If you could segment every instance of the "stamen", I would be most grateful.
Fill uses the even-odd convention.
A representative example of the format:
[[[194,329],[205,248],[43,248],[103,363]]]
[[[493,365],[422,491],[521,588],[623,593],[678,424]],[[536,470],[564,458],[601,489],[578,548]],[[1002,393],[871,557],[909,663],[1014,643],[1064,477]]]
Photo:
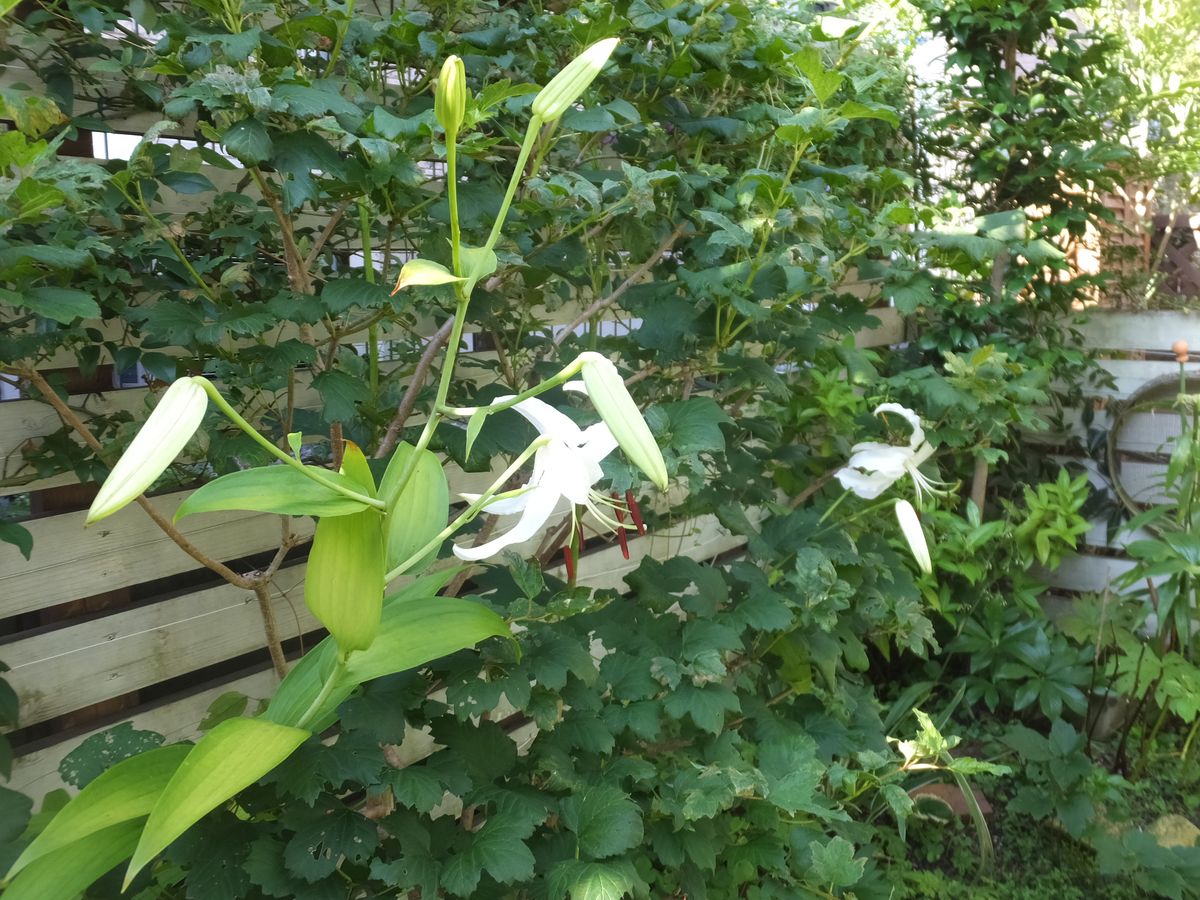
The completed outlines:
[[[637,529],[639,535],[645,535],[647,532],[637,503],[634,497],[632,489],[625,492],[626,505]]]
[[[575,562],[572,545],[569,540],[563,547],[564,561],[567,577],[567,582],[569,586],[573,586],[575,582]]]

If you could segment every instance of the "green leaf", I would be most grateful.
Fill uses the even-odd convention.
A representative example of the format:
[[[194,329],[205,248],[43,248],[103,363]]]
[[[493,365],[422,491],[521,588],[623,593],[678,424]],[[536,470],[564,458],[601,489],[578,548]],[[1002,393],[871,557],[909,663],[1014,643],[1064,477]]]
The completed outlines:
[[[565,798],[561,807],[563,823],[577,836],[579,853],[594,859],[602,859],[622,853],[640,844],[643,837],[641,808],[623,790],[607,785],[598,785],[586,788],[582,793]]]
[[[198,725],[199,731],[208,731],[227,719],[242,716],[247,708],[250,697],[234,690],[220,695],[208,706],[205,716]]]
[[[204,485],[186,498],[175,513],[175,520],[198,513],[228,510],[248,510],[295,516],[339,517],[362,512],[368,508],[362,502],[351,499],[319,483],[291,465],[281,464],[242,470],[218,478]],[[343,485],[348,489],[362,492],[355,484],[339,473],[305,466],[321,473],[323,478]]]
[[[135,730],[131,722],[125,722],[91,736],[63,758],[58,767],[58,771],[63,781],[78,788],[84,788],[104,772],[123,760],[160,746],[164,741],[163,735],[147,730]]]
[[[203,737],[192,749],[161,793],[151,812],[126,873],[125,888],[140,870],[199,819],[256,781],[289,756],[310,735],[307,731],[260,719],[235,718],[223,722]]]
[[[423,448],[403,490],[393,498],[384,494],[389,474],[395,472],[394,481],[414,449],[410,445],[400,444],[381,482],[381,494],[388,505],[385,529],[386,567],[389,572],[408,560],[429,543],[446,527],[449,514],[449,485],[440,459],[429,450]],[[425,560],[418,560],[408,567],[408,571],[418,570],[425,565],[436,555],[438,548],[433,547]]]
[[[386,566],[382,516],[373,507],[353,514],[321,518],[317,526],[307,568],[304,599],[311,612],[331,633],[343,653],[368,648],[374,639],[380,623]]]
[[[269,159],[273,151],[273,143],[264,125],[257,118],[248,118],[234,124],[227,129],[222,140],[228,152],[246,165],[256,165]]]
[[[0,520],[0,542],[7,543],[14,545],[26,560],[30,559],[33,546],[33,538],[31,533],[23,526],[13,522]]]
[[[323,402],[322,417],[325,422],[350,422],[358,415],[357,404],[370,400],[370,389],[363,380],[341,371],[332,370],[321,373],[313,379],[312,386],[321,396]]]
[[[452,894],[462,897],[472,897],[484,871],[501,884],[511,884],[531,878],[534,873],[535,860],[525,841],[533,832],[536,826],[523,816],[507,812],[498,811],[489,816],[482,828],[471,836],[470,843],[464,852],[451,856],[444,865],[441,875],[441,886]]]
[[[464,456],[469,457],[475,442],[487,419],[488,414],[485,408],[480,408],[473,413],[467,423]]]
[[[345,676],[336,686],[312,720],[315,731],[328,726],[336,709],[361,682],[411,669],[473,645],[492,636],[509,636],[509,631],[503,619],[486,607],[470,601],[431,596],[453,577],[455,570],[450,569],[420,580],[386,601],[379,632],[370,649],[353,656]],[[279,687],[265,714],[271,721],[289,724],[298,720],[316,698],[324,681],[324,674],[332,668],[337,650],[333,638],[327,638],[305,656],[289,673]]]
[[[76,897],[94,882],[133,853],[142,829],[142,821],[127,821],[111,826],[40,857],[21,871],[4,892],[5,900],[45,900]]]
[[[840,106],[836,114],[847,119],[861,119],[865,118],[882,120],[895,127],[899,127],[899,118],[894,109],[876,104],[866,104],[855,101],[847,101]]]
[[[627,868],[603,863],[566,860],[555,865],[546,876],[551,900],[621,900],[634,889],[634,878]]]
[[[844,888],[856,884],[861,878],[865,869],[865,860],[854,858],[854,845],[839,836],[835,836],[823,845],[816,842],[810,845],[812,856],[812,867],[809,875],[815,883],[832,888]]]
[[[818,102],[823,105],[838,90],[844,78],[841,74],[826,68],[819,49],[810,46],[796,54],[794,58],[797,69],[803,74],[808,81]]]
[[[466,293],[470,294],[470,289],[479,281],[494,273],[498,266],[498,261],[495,253],[490,249],[462,246],[460,253],[460,258],[463,275],[467,280]]]
[[[150,813],[161,793],[192,748],[188,745],[178,744],[150,750],[124,760],[97,777],[63,808],[18,858],[9,873],[10,877],[38,859],[95,833],[117,824],[142,819]]]
[[[339,314],[355,306],[365,309],[373,309],[385,306],[389,303],[389,292],[384,286],[368,281],[364,278],[347,276],[330,280],[324,286],[320,295],[320,299],[331,313]]]
[[[24,290],[22,299],[15,302],[26,307],[38,315],[52,319],[63,324],[69,324],[79,318],[99,318],[101,309],[89,293],[76,289],[53,286],[39,286]]]

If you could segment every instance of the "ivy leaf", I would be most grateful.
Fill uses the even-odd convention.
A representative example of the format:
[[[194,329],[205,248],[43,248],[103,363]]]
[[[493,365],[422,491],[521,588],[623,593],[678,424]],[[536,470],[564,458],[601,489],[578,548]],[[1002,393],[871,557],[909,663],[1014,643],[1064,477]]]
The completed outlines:
[[[681,685],[664,700],[664,708],[673,718],[682,719],[685,715],[689,716],[698,727],[713,734],[719,734],[724,725],[726,712],[740,712],[740,704],[736,694],[728,688],[722,685],[710,684],[703,687],[697,687],[686,683]]]
[[[385,777],[392,789],[396,802],[420,813],[427,813],[443,801],[446,791],[441,781],[431,772],[421,765],[411,765],[394,771]]]
[[[620,900],[634,890],[634,878],[628,868],[602,863],[568,860],[555,865],[548,874],[547,882],[551,900]]]
[[[766,800],[791,815],[801,811],[823,815],[826,811],[818,800],[818,793],[825,770],[815,754],[815,743],[809,738],[797,736],[770,740],[761,745],[758,766],[767,781]]]
[[[306,900],[345,900],[345,883],[338,874],[316,883],[309,883],[297,877],[288,868],[284,858],[285,845],[267,836],[263,836],[251,844],[244,866],[250,881],[261,889],[262,893],[269,897],[291,899],[302,897]]]
[[[839,836],[835,836],[825,844],[815,842],[810,845],[812,856],[812,867],[809,875],[815,883],[828,886],[835,889],[852,886],[860,880],[865,870],[865,860],[854,858],[855,850],[853,844]]]
[[[308,882],[317,882],[332,874],[343,859],[352,863],[361,863],[369,859],[378,844],[378,831],[373,823],[335,798],[328,798],[316,807],[294,807],[285,814],[283,821],[296,832],[284,850],[284,860],[289,870]]]
[[[535,868],[535,859],[525,841],[533,832],[536,826],[520,813],[497,811],[491,815],[481,829],[472,836],[466,849],[450,856],[441,873],[441,885],[448,893],[461,897],[473,896],[484,871],[501,884],[511,884],[531,878]]]
[[[222,140],[228,152],[246,165],[256,165],[269,159],[273,151],[273,143],[264,125],[257,118],[247,118],[232,125],[225,133]]]
[[[370,283],[363,277],[343,277],[327,281],[320,295],[320,299],[332,314],[339,314],[355,306],[365,309],[372,309],[384,306],[389,302],[389,293],[385,286]]]
[[[725,450],[725,441],[720,425],[733,422],[713,399],[705,397],[695,397],[686,401],[661,404],[658,408],[667,414],[670,447],[684,457],[702,452],[719,452]]]
[[[26,560],[30,559],[33,546],[33,538],[31,533],[23,526],[13,522],[0,520],[0,542],[8,543],[14,545]]]
[[[78,318],[99,318],[101,309],[89,293],[76,289],[54,286],[40,286],[26,289],[20,294],[5,290],[1,296],[20,298],[10,301],[23,306],[37,314],[64,324],[69,324]]]
[[[629,796],[618,788],[606,785],[588,787],[583,793],[565,798],[560,806],[563,823],[576,834],[580,853],[594,859],[602,859],[622,853],[640,844],[643,834],[641,809]]]
[[[340,371],[326,371],[315,377],[312,383],[313,387],[321,395],[323,403],[322,417],[325,422],[350,422],[358,415],[357,404],[370,399],[370,389],[362,380]]]
[[[155,732],[135,729],[131,722],[124,722],[112,728],[89,737],[74,750],[67,754],[60,763],[58,771],[63,781],[77,788],[83,788],[106,770],[125,759],[162,745],[165,737]]]

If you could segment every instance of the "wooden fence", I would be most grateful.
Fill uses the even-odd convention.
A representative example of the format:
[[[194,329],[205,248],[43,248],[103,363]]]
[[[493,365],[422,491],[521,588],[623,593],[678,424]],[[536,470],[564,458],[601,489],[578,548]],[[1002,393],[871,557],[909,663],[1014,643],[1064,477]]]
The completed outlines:
[[[1151,382],[1163,383],[1171,396],[1180,371],[1170,347],[1180,339],[1186,340],[1192,349],[1192,361],[1185,366],[1190,378],[1200,379],[1200,312],[1094,312],[1082,329],[1088,346],[1099,351],[1101,365],[1113,379],[1113,387],[1096,390],[1088,401],[1093,409],[1092,429],[1108,429],[1121,404]],[[1111,489],[1110,464],[1132,500],[1142,503],[1154,501],[1161,484],[1172,439],[1179,431],[1179,419],[1168,397],[1154,409],[1127,416],[1116,436],[1113,461],[1104,453],[1103,463],[1092,456],[1061,457],[1086,467],[1097,490]],[[1133,565],[1123,549],[1131,541],[1147,536],[1144,532],[1118,534],[1110,541],[1108,521],[1097,519],[1083,541],[1080,553],[1066,559],[1050,576],[1052,584],[1062,591],[1102,591]],[[1085,447],[1089,437],[1081,415],[1074,416],[1074,435]]]

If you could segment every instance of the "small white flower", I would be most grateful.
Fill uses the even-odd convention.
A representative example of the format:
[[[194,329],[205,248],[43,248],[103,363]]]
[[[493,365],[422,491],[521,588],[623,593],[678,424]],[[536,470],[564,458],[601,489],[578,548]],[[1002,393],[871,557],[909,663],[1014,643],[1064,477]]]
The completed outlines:
[[[908,474],[913,480],[919,501],[925,491],[936,494],[945,485],[927,478],[918,468],[934,453],[934,448],[926,441],[920,419],[912,410],[895,403],[883,403],[874,410],[875,415],[891,412],[903,417],[913,429],[907,447],[875,442],[863,442],[853,446],[847,465],[836,472],[835,476],[843,487],[865,499],[875,499],[898,480]]]
[[[895,511],[902,532],[921,571],[927,574],[932,574],[932,563],[925,535],[917,514],[911,503],[903,499],[896,502]]]
[[[540,400],[529,398],[511,407],[533,424],[541,436],[551,439],[535,452],[532,476],[521,495],[486,504],[484,511],[499,515],[522,514],[517,524],[503,535],[478,547],[454,546],[454,553],[461,559],[475,561],[492,556],[507,546],[521,543],[533,537],[542,529],[563,497],[574,506],[584,506],[602,523],[614,531],[623,528],[603,507],[613,507],[613,502],[592,488],[603,477],[600,462],[617,447],[617,440],[603,421],[582,430],[567,416]],[[463,494],[468,501],[476,500],[479,496]],[[507,401],[510,397],[497,398],[497,402]]]

